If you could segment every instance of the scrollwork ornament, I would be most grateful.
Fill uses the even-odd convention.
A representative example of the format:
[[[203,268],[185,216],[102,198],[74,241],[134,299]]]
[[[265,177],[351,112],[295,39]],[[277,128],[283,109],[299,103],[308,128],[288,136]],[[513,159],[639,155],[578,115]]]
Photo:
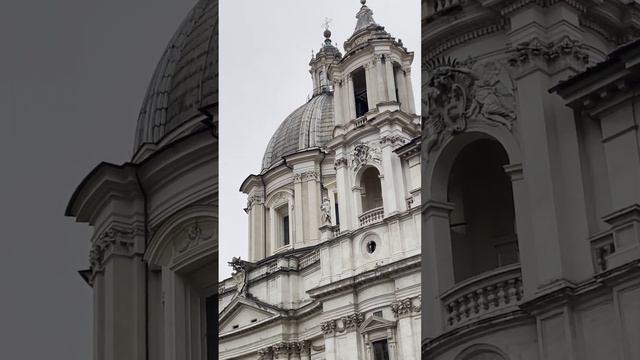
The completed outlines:
[[[335,332],[337,327],[336,320],[330,320],[321,323],[321,330],[324,335],[329,335]]]
[[[412,298],[404,298],[406,299],[401,299],[394,301],[391,305],[391,309],[393,313],[396,318],[416,312],[421,312],[421,305],[414,306]],[[420,300],[420,297],[417,298]]]

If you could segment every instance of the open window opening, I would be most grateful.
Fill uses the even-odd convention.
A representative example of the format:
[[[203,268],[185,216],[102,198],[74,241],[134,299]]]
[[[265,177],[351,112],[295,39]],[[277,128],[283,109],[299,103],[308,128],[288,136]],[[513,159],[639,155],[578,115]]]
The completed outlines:
[[[335,216],[335,221],[336,225],[340,225],[340,219],[338,199],[338,194],[336,193],[333,194],[334,198],[334,202]]]
[[[450,229],[455,283],[480,274],[501,267],[520,262],[516,234],[514,205],[511,182],[503,167],[508,164],[507,154],[496,140],[482,139],[467,145],[456,158],[450,174],[448,185],[448,201],[454,204],[454,208],[450,215]]]
[[[380,173],[376,168],[370,167],[363,172],[361,179],[362,212],[364,212],[383,207],[382,188],[381,190]]]
[[[276,209],[276,217],[275,222],[276,230],[275,235],[276,233],[277,240],[280,246],[285,246],[290,244],[290,230],[289,213],[288,204],[286,204]]]
[[[393,67],[394,86],[395,92],[395,97],[396,101],[400,103],[402,102],[400,97],[399,88],[399,79],[398,81],[399,76],[402,76],[402,70],[400,65],[394,62]]]
[[[206,315],[206,336],[207,360],[212,360],[218,358],[217,335],[218,337],[217,318],[218,313],[217,310],[217,300],[214,294],[206,297],[205,311]]]
[[[389,356],[388,343],[386,339],[385,340],[381,340],[372,342],[373,358],[375,360],[389,360]]]
[[[368,104],[366,80],[366,74],[364,68],[360,68],[353,72],[352,77],[355,103],[356,117],[360,117],[369,111]]]

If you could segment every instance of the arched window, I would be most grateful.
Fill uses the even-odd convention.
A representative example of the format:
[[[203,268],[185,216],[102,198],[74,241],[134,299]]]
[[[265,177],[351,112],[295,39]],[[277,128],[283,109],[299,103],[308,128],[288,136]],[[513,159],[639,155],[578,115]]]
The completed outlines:
[[[501,267],[519,262],[515,223],[515,215],[511,182],[503,167],[509,163],[507,154],[497,141],[488,139],[479,139],[465,146],[455,160],[449,177],[447,190],[448,201],[455,205],[450,215],[450,225],[451,245],[454,269],[454,278],[456,283],[476,275]]]
[[[374,167],[369,167],[362,173],[361,182],[362,210],[364,212],[383,207],[382,192],[380,180],[380,172]]]

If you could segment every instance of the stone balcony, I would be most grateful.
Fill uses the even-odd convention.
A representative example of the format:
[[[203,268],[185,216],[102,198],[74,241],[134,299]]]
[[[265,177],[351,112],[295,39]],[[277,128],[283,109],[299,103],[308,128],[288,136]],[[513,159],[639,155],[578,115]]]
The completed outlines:
[[[367,211],[363,213],[359,217],[359,221],[360,227],[362,227],[378,222],[382,221],[384,218],[384,207],[379,207]]]
[[[449,330],[478,319],[516,310],[523,297],[523,288],[520,264],[514,264],[495,269],[478,275],[460,282],[441,296],[445,319],[445,328]]]

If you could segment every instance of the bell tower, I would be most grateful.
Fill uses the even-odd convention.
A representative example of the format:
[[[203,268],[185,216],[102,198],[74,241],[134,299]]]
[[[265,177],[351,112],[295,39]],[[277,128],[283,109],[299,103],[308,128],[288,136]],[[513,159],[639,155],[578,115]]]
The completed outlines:
[[[329,75],[329,72],[333,66],[339,62],[342,56],[339,50],[332,44],[331,37],[331,32],[328,25],[331,19],[325,19],[325,30],[323,34],[325,38],[323,45],[317,54],[313,55],[309,65],[311,66],[310,71],[313,83],[313,95],[332,91],[332,87]]]
[[[366,0],[360,0],[362,6],[356,15],[357,23],[353,34],[344,43],[345,54],[337,65],[331,69],[330,73],[334,83],[335,91],[336,125],[344,124],[361,117],[368,113],[380,112],[380,107],[391,107],[411,114],[415,113],[413,90],[411,84],[411,64],[413,60],[413,53],[408,51],[399,39],[395,39],[386,31],[384,27],[376,23],[373,17],[373,12],[366,4]]]

